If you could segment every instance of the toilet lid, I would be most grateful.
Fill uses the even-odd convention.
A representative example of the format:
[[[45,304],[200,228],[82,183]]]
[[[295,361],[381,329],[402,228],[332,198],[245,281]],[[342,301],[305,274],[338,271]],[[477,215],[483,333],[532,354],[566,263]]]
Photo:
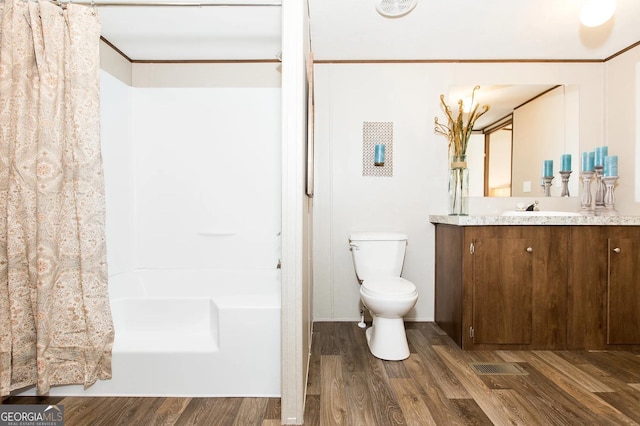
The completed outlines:
[[[415,285],[411,282],[401,277],[389,277],[385,278],[376,278],[364,280],[361,287],[361,291],[372,296],[377,296],[391,298],[404,298],[416,294],[417,292]]]

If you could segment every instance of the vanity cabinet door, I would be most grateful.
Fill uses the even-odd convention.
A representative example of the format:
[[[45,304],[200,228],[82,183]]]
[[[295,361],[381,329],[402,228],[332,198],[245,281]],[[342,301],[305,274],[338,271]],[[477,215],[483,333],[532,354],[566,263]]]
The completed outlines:
[[[630,345],[640,346],[640,228],[633,226],[577,226],[572,228],[571,241],[570,277],[568,284],[567,337],[569,349],[630,349]]]
[[[499,238],[481,237],[473,240],[472,284],[472,337],[474,344],[507,344],[530,345],[532,336],[533,249],[526,238],[497,237]]]
[[[435,298],[435,321],[462,349],[565,349],[567,344],[567,299],[569,226],[457,226],[438,224],[436,229]]]
[[[640,344],[640,237],[629,238],[614,236],[608,239],[607,324],[607,344]]]
[[[463,331],[469,330],[463,337],[463,347],[477,349],[564,349],[566,345],[566,325],[569,229],[563,226],[483,226],[465,228],[465,246],[470,248],[464,262],[464,296],[463,300],[464,322]]]

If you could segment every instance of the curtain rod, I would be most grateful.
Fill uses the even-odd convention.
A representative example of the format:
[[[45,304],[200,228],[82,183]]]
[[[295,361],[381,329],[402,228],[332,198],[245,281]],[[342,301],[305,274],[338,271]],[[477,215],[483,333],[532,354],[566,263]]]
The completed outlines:
[[[98,7],[267,7],[282,6],[281,2],[259,3],[231,3],[209,2],[187,2],[165,1],[136,2],[134,1],[110,2],[92,1],[73,1],[65,0],[63,1],[51,0],[51,2],[63,6],[74,4]],[[1,0],[0,3],[5,1]]]

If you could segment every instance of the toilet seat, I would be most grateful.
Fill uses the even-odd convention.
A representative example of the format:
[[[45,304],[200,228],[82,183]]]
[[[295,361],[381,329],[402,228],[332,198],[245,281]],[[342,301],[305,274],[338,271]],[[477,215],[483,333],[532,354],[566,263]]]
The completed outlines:
[[[373,278],[364,280],[361,286],[361,292],[366,295],[391,299],[395,299],[406,298],[417,294],[417,289],[413,283],[401,277],[386,277],[384,278]]]

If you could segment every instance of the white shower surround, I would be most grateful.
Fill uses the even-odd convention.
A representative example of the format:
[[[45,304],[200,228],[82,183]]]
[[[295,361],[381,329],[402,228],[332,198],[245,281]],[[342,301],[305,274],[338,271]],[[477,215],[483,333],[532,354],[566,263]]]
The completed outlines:
[[[280,87],[129,87],[103,71],[101,77],[102,142],[107,204],[107,246],[112,306],[116,336],[113,354],[113,380],[99,382],[84,391],[81,386],[65,386],[54,389],[51,395],[280,396],[280,272],[276,267],[280,258],[281,203],[281,170]]]
[[[121,370],[118,359],[114,362],[114,378],[131,375],[136,361],[155,365],[159,376],[140,375],[140,381],[163,381],[161,370],[179,367],[164,392],[192,396],[280,396],[280,271],[276,269],[280,253],[281,208],[280,111],[280,89],[253,87],[132,88],[132,163],[134,243],[136,248],[134,274],[150,295],[136,300],[125,300],[125,306],[113,308],[115,325],[130,333],[132,324],[121,324],[119,313],[139,312],[145,307],[167,327],[173,323],[182,323],[167,340],[174,344],[157,351],[137,351],[131,347],[135,339],[114,348],[114,357],[125,359],[127,366]],[[204,331],[209,330],[190,351],[177,337]],[[126,392],[133,394],[148,385],[128,383]],[[201,327],[181,321],[198,311],[195,319]],[[105,175],[109,178],[109,164],[105,164]],[[165,293],[166,300],[153,299]],[[115,289],[118,279],[113,276]],[[122,299],[114,294],[114,301]]]

